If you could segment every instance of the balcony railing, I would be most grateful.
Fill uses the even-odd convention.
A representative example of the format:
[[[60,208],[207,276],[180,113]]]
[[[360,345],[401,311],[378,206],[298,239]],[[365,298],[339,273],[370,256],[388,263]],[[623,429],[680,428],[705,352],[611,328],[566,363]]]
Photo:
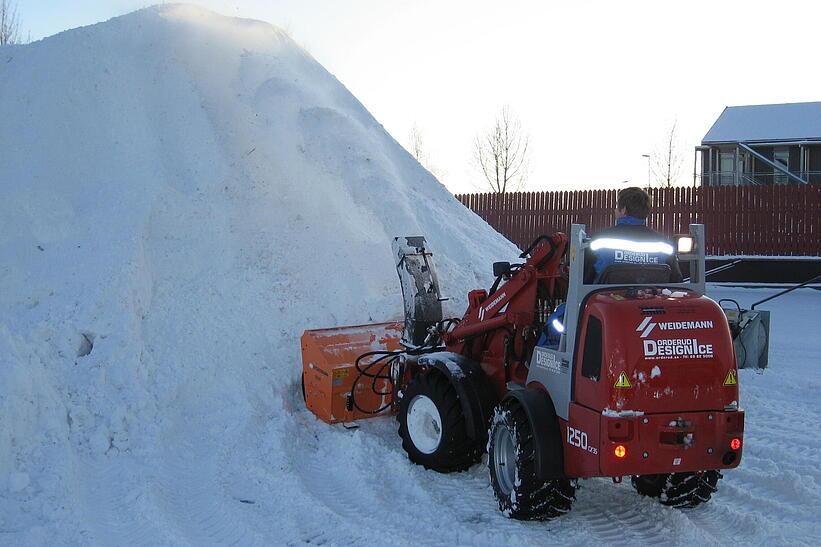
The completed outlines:
[[[697,177],[702,186],[728,186],[737,184],[744,185],[761,185],[784,184],[800,184],[794,179],[783,173],[759,173],[743,172],[738,174],[738,179],[736,183],[736,173],[733,171],[708,171]],[[821,184],[821,171],[807,171],[800,173],[796,172],[795,174],[811,184]]]

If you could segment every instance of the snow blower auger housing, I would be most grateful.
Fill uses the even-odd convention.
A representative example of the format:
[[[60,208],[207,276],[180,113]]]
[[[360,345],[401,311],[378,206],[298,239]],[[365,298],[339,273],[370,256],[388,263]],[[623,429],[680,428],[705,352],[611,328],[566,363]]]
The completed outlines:
[[[443,473],[468,469],[487,451],[491,483],[501,510],[512,518],[542,520],[570,511],[578,479],[594,477],[629,478],[639,493],[675,507],[692,507],[710,499],[724,470],[740,465],[745,414],[739,407],[738,375],[732,333],[721,307],[705,295],[704,228],[691,224],[689,233],[676,240],[679,261],[689,261],[691,277],[686,283],[671,283],[669,267],[620,265],[606,271],[601,284],[584,284],[585,250],[591,245],[583,225],[572,225],[570,237],[561,233],[539,237],[521,256],[522,264],[495,263],[493,287],[469,292],[467,310],[461,319],[442,320],[439,289],[425,238],[397,238],[394,244],[406,311],[403,335],[389,338],[403,347],[379,346],[379,335],[369,338],[371,345],[352,364],[332,347],[322,352],[340,356],[335,366],[347,367],[354,375],[344,404],[364,415],[396,413],[402,445],[413,462]],[[322,392],[306,386],[308,408],[315,409]],[[362,383],[383,398],[365,407]],[[305,378],[319,364],[303,352]],[[353,340],[348,359],[364,345]],[[631,254],[645,252],[630,245]],[[385,325],[373,325],[376,333]]]

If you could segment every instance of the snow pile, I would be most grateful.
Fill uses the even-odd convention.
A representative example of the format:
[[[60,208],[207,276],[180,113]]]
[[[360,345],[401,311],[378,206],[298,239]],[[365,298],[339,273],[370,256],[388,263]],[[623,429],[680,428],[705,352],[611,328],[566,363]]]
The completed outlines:
[[[606,479],[583,481],[572,512],[550,524],[509,521],[498,512],[483,465],[454,475],[438,475],[408,463],[391,418],[367,420],[355,431],[324,425],[304,409],[299,392],[299,337],[302,329],[391,319],[401,315],[401,297],[390,249],[390,236],[425,234],[433,248],[450,314],[461,314],[467,290],[490,285],[491,261],[512,259],[517,251],[459,203],[391,139],[344,87],[281,32],[263,23],[225,18],[187,6],[164,6],[62,34],[31,45],[0,48],[0,522],[0,544],[128,545],[417,544],[480,545],[563,543],[584,544],[818,544],[817,517],[821,502],[821,441],[813,431],[820,420],[817,324],[821,292],[805,288],[761,306],[773,310],[770,370],[740,372],[741,403],[747,413],[742,466],[726,473],[709,505],[682,512],[639,497],[627,483],[616,486]],[[710,296],[734,298],[746,306],[774,291],[719,288]]]
[[[214,451],[248,448],[232,444],[231,434],[255,423],[253,439],[292,420],[290,406],[300,367],[298,337],[305,328],[391,319],[401,315],[401,294],[389,247],[391,236],[424,234],[432,246],[450,313],[462,313],[466,291],[490,283],[491,260],[513,258],[516,249],[458,202],[385,132],[345,87],[278,29],[259,22],[225,18],[194,7],[174,5],[146,9],[99,25],[73,30],[31,45],[0,48],[0,376],[0,532],[19,541],[35,541],[58,532],[72,542],[109,541],[83,514],[84,500],[100,497],[94,482],[106,465],[120,466],[109,477],[132,492],[149,479],[135,471],[177,441],[214,439]],[[118,518],[137,520],[138,508]]]

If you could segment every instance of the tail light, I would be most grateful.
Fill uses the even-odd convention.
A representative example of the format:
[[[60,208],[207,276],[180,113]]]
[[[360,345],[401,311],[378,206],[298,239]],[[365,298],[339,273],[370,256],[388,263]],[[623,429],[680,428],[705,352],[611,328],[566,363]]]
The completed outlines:
[[[734,438],[730,440],[729,446],[731,450],[738,450],[742,447],[742,442],[740,438]]]
[[[615,447],[614,451],[614,455],[618,458],[623,458],[627,455],[627,451],[625,446],[620,444]]]

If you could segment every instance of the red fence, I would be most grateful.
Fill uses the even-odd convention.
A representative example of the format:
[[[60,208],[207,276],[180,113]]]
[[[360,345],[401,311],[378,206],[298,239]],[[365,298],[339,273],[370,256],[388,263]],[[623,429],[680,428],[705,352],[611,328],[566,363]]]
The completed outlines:
[[[650,226],[665,234],[686,233],[690,223],[702,223],[706,225],[707,255],[821,256],[821,185],[768,185],[763,186],[692,187],[652,189],[653,212],[648,220]],[[568,232],[572,223],[585,223],[590,233],[614,223],[617,190],[534,192],[466,194],[456,196],[459,200],[520,248],[524,248],[538,235],[559,230]]]

